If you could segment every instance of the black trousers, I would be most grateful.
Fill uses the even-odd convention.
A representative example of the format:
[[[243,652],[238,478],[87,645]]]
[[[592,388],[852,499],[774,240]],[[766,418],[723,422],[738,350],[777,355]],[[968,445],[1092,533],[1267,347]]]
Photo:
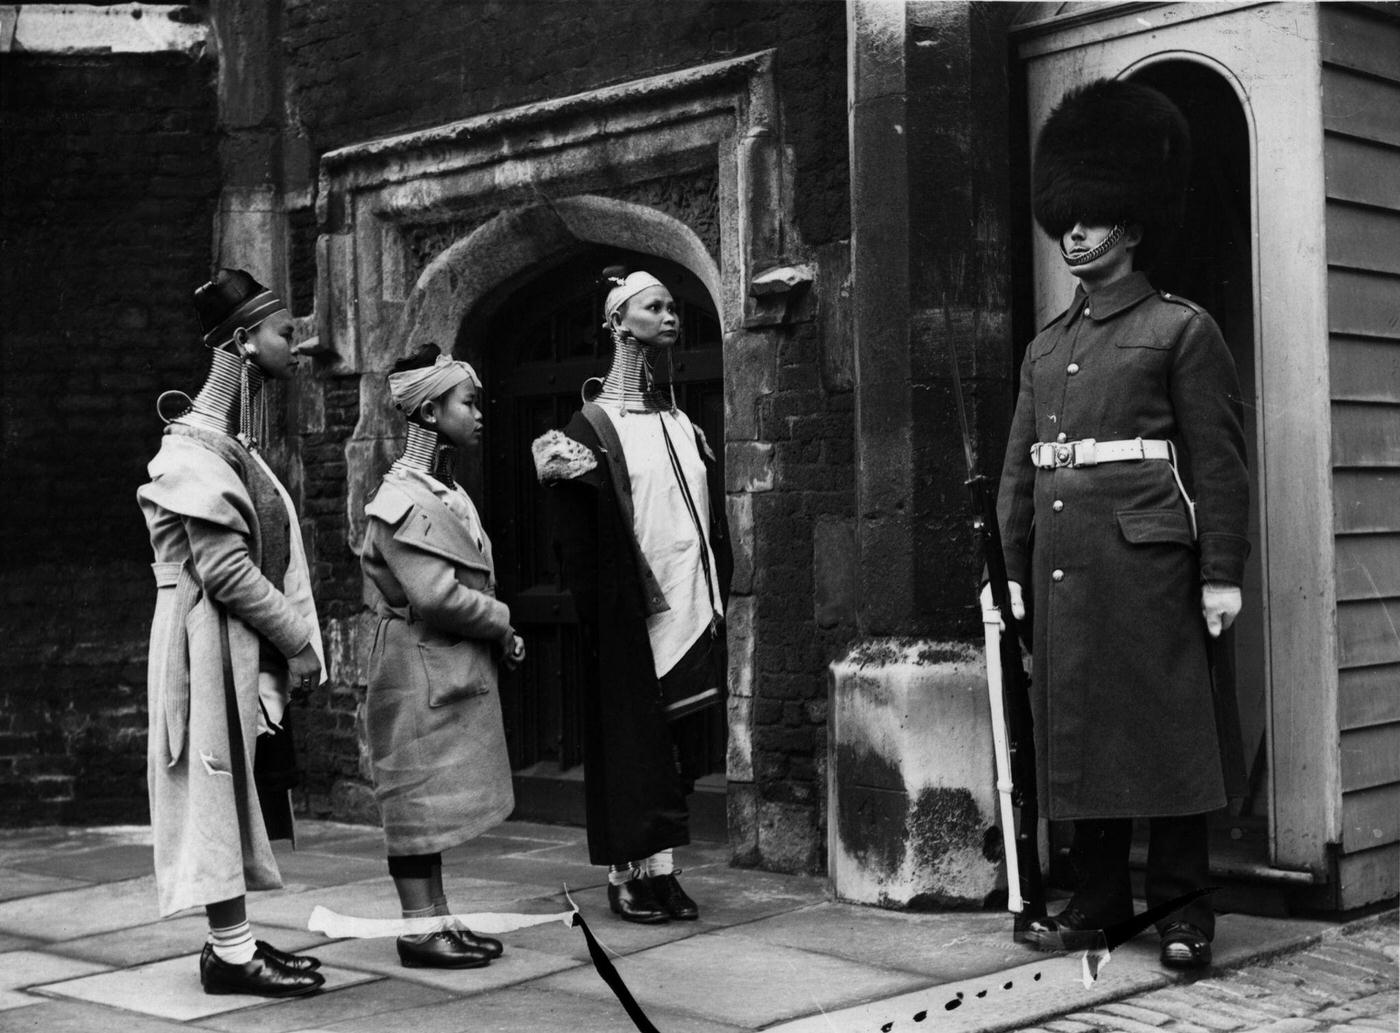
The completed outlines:
[[[1113,922],[1125,918],[1133,912],[1129,862],[1133,824],[1131,818],[1075,820],[1072,858],[1078,878],[1072,903],[1093,921]],[[1209,885],[1208,815],[1150,817],[1146,893],[1148,908]],[[1214,910],[1208,897],[1196,900],[1166,921],[1185,921],[1200,928],[1209,940],[1214,934]]]

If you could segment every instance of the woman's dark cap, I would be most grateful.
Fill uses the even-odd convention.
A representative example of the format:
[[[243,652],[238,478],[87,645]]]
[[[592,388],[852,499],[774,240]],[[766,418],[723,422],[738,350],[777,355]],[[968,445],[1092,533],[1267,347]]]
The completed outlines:
[[[238,328],[252,330],[268,317],[286,306],[277,296],[244,271],[224,268],[219,270],[213,279],[194,291],[194,304],[200,319],[206,347],[217,347],[227,343]]]
[[[1126,80],[1097,79],[1067,92],[1040,130],[1035,149],[1032,198],[1035,218],[1047,235],[1058,239],[1079,221],[1089,225],[1139,224],[1145,237],[1137,252],[1140,265],[1146,253],[1158,252],[1180,226],[1184,212],[1191,162],[1190,128],[1183,114],[1165,95],[1147,86]]]

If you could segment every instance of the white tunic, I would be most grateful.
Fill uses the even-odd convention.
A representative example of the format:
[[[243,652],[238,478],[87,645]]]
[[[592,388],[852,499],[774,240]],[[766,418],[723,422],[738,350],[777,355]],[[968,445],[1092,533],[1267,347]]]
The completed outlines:
[[[713,619],[724,615],[714,554],[709,541],[709,500],[705,466],[697,448],[692,424],[684,413],[619,413],[604,407],[621,440],[631,485],[635,530],[641,550],[670,608],[647,619],[647,626],[657,677],[665,675],[709,627]],[[699,522],[699,533],[684,499],[668,453],[663,427],[679,460]],[[704,564],[707,560],[711,576],[707,582]]]

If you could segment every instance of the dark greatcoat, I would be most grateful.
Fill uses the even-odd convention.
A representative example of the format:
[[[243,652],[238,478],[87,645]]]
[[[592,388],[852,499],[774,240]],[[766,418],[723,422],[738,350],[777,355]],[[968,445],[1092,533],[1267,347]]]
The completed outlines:
[[[1055,820],[1196,814],[1223,806],[1226,800],[1199,588],[1206,580],[1240,585],[1247,552],[1248,481],[1236,370],[1217,325],[1197,304],[1154,290],[1143,273],[1132,273],[1088,297],[1080,289],[1070,307],[1033,340],[1023,362],[1020,393],[1008,443],[998,505],[1009,577],[1029,586],[1033,618],[1033,701],[1042,813]],[[1175,442],[1183,481],[1196,503],[1199,537],[1194,544],[1186,508],[1167,461],[1125,461],[1080,468],[1035,469],[1028,456],[1032,443],[1058,439],[1166,439]]]
[[[575,477],[552,482],[562,579],[572,594],[580,620],[584,689],[583,714],[587,832],[590,860],[594,864],[624,864],[689,842],[686,788],[677,769],[671,731],[664,716],[645,619],[657,603],[644,587],[633,527],[620,507],[616,482],[621,467],[582,412],[576,413],[562,433],[592,451],[598,466]],[[722,595],[726,602],[733,565],[718,466],[697,428],[697,448],[705,462],[710,503],[709,533]]]

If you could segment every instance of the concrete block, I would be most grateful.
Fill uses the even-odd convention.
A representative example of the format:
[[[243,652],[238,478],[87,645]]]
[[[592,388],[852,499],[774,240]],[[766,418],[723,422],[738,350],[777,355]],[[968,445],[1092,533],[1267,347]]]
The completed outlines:
[[[738,864],[753,864],[758,862],[758,840],[757,791],[752,782],[738,782],[731,773],[727,784],[726,795],[728,838],[732,853],[732,860]]]
[[[979,653],[967,644],[898,639],[859,642],[846,657],[832,665],[830,679],[828,869],[838,899],[895,907],[978,907],[1004,881],[999,866],[988,859],[984,847],[996,824],[994,761],[984,665]]]

